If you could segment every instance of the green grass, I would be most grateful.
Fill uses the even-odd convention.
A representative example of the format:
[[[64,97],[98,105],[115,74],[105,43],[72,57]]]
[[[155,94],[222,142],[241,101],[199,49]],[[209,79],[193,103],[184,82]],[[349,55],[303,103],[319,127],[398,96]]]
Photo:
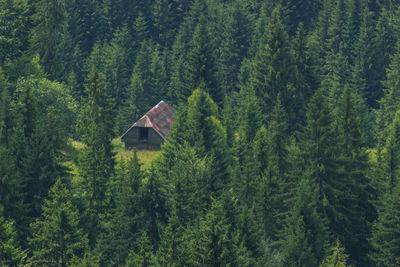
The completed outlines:
[[[149,168],[151,166],[151,162],[162,152],[159,150],[138,150],[137,153],[138,158],[140,163],[142,164],[142,168],[145,169]],[[121,159],[121,158],[126,159],[132,158],[134,154],[132,150],[125,150],[125,147],[123,142],[121,142],[120,138],[117,138],[113,139],[112,144],[114,148],[114,152],[116,152],[116,157],[117,161]]]
[[[78,158],[79,152],[83,149],[85,145],[81,142],[74,140],[70,140],[68,143],[69,146],[65,149],[64,154],[66,158],[66,162],[63,164],[71,170],[71,174],[76,178],[78,174],[78,168],[77,166],[78,162]],[[134,154],[132,150],[125,150],[124,144],[119,137],[112,140],[113,149],[116,154],[115,158],[117,162],[122,159],[127,159],[132,158]],[[138,150],[137,154],[139,161],[142,165],[142,169],[146,169],[150,167],[152,161],[162,152],[159,150]]]

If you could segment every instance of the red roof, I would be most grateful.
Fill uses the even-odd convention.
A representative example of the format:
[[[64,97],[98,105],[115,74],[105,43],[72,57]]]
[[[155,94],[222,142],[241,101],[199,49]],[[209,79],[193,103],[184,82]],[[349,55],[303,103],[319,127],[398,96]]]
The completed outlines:
[[[176,114],[175,109],[163,101],[160,102],[146,113],[146,114],[133,124],[123,136],[133,128],[136,127],[150,127],[157,131],[164,139],[168,138],[170,136],[169,133],[170,127],[173,122],[173,118]]]

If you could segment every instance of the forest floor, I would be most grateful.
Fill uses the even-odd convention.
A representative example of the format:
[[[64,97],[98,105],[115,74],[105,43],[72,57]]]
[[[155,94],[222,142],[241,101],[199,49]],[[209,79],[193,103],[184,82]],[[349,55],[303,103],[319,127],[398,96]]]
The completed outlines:
[[[84,148],[84,144],[82,142],[74,140],[69,140],[69,146],[64,152],[66,159],[65,165],[69,168],[72,175],[78,175],[78,166],[77,168],[78,160],[78,156],[80,151]],[[124,143],[120,141],[120,137],[115,138],[111,141],[116,154],[115,158],[116,158],[117,163],[122,159],[126,159],[132,158],[134,154],[132,150],[125,150]],[[159,150],[138,150],[137,154],[139,161],[142,165],[142,169],[146,169],[150,167],[152,161],[162,152]]]

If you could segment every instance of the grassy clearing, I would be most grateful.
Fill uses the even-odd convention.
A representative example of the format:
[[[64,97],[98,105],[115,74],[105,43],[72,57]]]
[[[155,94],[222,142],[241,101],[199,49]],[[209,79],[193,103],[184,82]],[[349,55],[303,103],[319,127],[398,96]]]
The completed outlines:
[[[151,163],[161,152],[160,150],[138,150],[137,153],[138,158],[140,163],[142,164],[142,169],[146,169],[150,167]],[[134,154],[132,150],[125,150],[125,147],[123,142],[121,142],[120,138],[117,138],[113,139],[112,144],[114,148],[114,152],[116,152],[116,157],[117,161],[122,158],[127,159],[131,158]]]
[[[69,140],[69,146],[65,149],[64,154],[66,158],[65,166],[71,170],[71,174],[76,177],[78,173],[78,168],[77,166],[78,162],[78,158],[79,152],[83,149],[85,145],[81,142],[74,140]],[[160,155],[161,151],[157,150],[139,150],[137,153],[139,161],[142,165],[142,168],[145,169],[149,168],[151,166],[151,162],[159,155]],[[120,159],[128,159],[133,157],[134,153],[130,150],[126,151],[123,142],[122,143],[119,137],[112,140],[112,144],[116,155],[116,159],[117,163]]]

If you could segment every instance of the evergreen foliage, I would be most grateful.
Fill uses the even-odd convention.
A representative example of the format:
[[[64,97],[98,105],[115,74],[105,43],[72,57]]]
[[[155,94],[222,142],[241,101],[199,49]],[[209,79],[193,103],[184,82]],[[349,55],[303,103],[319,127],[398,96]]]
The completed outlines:
[[[0,265],[117,266],[399,266],[397,248],[397,196],[399,192],[399,123],[400,1],[388,0],[266,0],[141,0],[73,0],[1,0],[0,5]],[[119,136],[162,99],[177,110],[167,139],[161,146],[161,152],[151,163],[144,157],[158,153],[123,151]]]
[[[50,199],[45,201],[41,218],[36,220],[31,226],[33,231],[33,235],[29,242],[32,248],[32,252],[33,256],[29,260],[32,265],[47,265],[68,266],[74,257],[82,258],[88,248],[88,241],[87,237],[79,227],[79,221],[80,217],[77,209],[73,206],[70,192],[65,184],[61,183],[61,179],[57,181],[50,191],[49,194]]]

